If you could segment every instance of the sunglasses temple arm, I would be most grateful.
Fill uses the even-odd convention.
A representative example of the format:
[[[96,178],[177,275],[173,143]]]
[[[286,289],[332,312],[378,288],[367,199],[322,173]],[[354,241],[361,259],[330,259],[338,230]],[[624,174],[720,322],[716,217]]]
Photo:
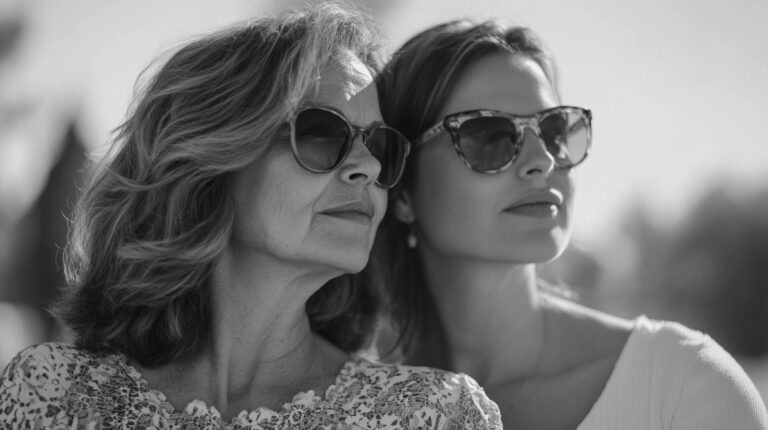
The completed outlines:
[[[428,141],[440,133],[445,130],[444,123],[439,123],[429,129],[425,132],[417,139],[412,143],[413,147],[418,146]]]

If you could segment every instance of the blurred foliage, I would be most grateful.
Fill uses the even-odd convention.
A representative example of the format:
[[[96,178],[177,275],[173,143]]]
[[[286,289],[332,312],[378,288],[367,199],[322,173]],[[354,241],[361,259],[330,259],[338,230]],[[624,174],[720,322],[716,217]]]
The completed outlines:
[[[641,279],[648,279],[647,289],[661,313],[679,315],[689,324],[709,333],[732,353],[742,355],[763,355],[768,353],[768,252],[768,189],[753,193],[744,193],[735,186],[724,184],[713,188],[694,207],[686,221],[675,235],[637,231],[664,245],[654,249],[651,243],[648,252],[641,253],[641,267],[656,268],[651,274],[640,271]]]
[[[759,356],[768,354],[768,187],[755,191],[749,191],[734,183],[721,183],[713,186],[692,208],[682,222],[673,226],[654,223],[643,205],[638,203],[626,214],[621,233],[601,250],[591,253],[574,246],[570,247],[560,259],[543,267],[542,273],[550,282],[566,284],[578,301],[608,312],[631,318],[643,314],[653,318],[677,321],[709,334],[732,354],[743,356]]]
[[[46,338],[51,338],[55,332],[54,322],[45,310],[57,296],[58,289],[64,282],[62,266],[61,251],[66,242],[68,227],[67,223],[76,195],[76,181],[86,159],[85,149],[73,122],[66,130],[59,147],[61,151],[57,161],[50,170],[46,184],[35,203],[23,217],[12,225],[0,222],[0,230],[4,230],[3,237],[9,241],[12,252],[5,255],[5,261],[0,261],[0,301],[14,302],[39,309],[45,326]]]
[[[23,33],[24,27],[20,14],[9,13],[1,9],[0,10],[0,59],[10,54],[16,47]]]

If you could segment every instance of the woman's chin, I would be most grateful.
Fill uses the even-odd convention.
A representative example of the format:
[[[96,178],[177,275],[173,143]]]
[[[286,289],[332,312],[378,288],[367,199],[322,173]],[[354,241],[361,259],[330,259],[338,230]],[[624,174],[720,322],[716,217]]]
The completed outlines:
[[[519,263],[526,264],[538,264],[552,261],[560,257],[567,247],[569,242],[567,237],[549,237],[548,240],[541,240],[531,241],[525,244],[520,244],[508,248],[512,260]]]
[[[366,266],[368,262],[368,253],[363,254],[351,255],[340,255],[328,256],[329,257],[334,257],[325,259],[317,263],[325,265],[334,269],[342,274],[355,274],[361,272]]]

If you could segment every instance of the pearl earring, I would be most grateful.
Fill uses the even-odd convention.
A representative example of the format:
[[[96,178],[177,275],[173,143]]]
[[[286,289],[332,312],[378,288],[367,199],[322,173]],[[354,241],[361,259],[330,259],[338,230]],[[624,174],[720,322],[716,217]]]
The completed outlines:
[[[413,249],[417,247],[418,241],[416,235],[411,231],[409,231],[406,242],[408,247],[408,248]]]

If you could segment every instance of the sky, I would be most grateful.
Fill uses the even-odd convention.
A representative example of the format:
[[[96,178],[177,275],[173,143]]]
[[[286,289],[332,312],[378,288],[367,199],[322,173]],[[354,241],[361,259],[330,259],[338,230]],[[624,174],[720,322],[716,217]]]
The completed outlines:
[[[765,132],[768,121],[768,41],[768,0],[698,0],[597,1],[541,0],[537,1],[367,0],[361,6],[372,11],[387,36],[389,52],[425,27],[453,18],[500,19],[532,28],[552,51],[559,67],[562,103],[587,107],[593,111],[593,149],[589,159],[575,171],[577,186],[574,235],[581,243],[597,245],[611,236],[625,214],[643,204],[658,223],[679,224],[692,205],[709,187],[725,181],[747,191],[768,186],[768,139]],[[92,150],[104,142],[126,112],[138,74],[155,58],[198,34],[296,2],[228,0],[217,1],[167,0],[67,0],[0,0],[0,22],[10,16],[23,16],[27,27],[9,62],[0,66],[0,106],[29,104],[30,119],[0,134],[0,199],[5,206],[23,208],[40,187],[52,156],[43,156],[65,119],[61,110],[76,115],[81,133]]]

